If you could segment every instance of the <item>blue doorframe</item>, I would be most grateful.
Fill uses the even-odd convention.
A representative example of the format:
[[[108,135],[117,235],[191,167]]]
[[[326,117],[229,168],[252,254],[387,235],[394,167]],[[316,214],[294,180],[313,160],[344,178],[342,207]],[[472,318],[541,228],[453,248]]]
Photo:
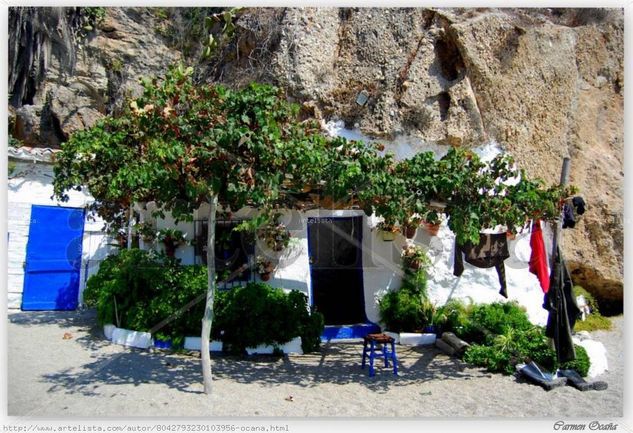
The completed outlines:
[[[84,227],[84,209],[50,206],[32,205],[31,216],[26,253],[24,285],[22,300],[22,310],[75,310],[78,305],[78,300]]]

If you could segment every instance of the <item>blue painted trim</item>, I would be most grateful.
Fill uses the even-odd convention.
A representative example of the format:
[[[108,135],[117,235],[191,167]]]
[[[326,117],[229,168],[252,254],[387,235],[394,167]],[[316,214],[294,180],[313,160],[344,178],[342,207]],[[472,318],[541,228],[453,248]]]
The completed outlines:
[[[366,322],[368,323],[345,326],[326,326],[321,336],[321,340],[324,342],[332,340],[342,339],[363,338],[368,334],[373,333],[377,333],[381,331],[380,325],[370,322]]]

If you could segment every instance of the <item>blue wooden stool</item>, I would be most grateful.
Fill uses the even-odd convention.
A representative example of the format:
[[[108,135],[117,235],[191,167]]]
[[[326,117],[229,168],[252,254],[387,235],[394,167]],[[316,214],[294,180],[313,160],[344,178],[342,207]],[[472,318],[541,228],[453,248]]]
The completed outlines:
[[[375,375],[374,364],[374,359],[381,354],[376,354],[377,351],[381,352],[383,359],[384,357],[385,367],[389,367],[389,359],[392,359],[393,369],[393,374],[397,376],[397,361],[395,345],[395,339],[385,334],[379,333],[381,334],[369,334],[364,337],[364,344],[361,369],[365,368],[367,358],[369,358],[369,376],[372,377]],[[390,350],[388,349],[388,345],[390,345]],[[381,348],[377,346],[381,344]]]

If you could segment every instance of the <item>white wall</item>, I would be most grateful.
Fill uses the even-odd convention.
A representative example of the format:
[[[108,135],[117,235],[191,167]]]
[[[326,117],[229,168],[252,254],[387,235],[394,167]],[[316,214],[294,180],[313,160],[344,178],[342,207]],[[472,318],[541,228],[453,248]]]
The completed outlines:
[[[40,162],[36,163],[23,161],[16,161],[16,167],[8,182],[8,307],[13,309],[21,307],[24,276],[23,266],[26,254],[32,205],[62,206],[67,207],[83,208],[94,199],[85,192],[69,191],[69,201],[64,203],[51,199],[53,192],[53,169],[51,164]],[[85,220],[82,256],[82,266],[80,276],[80,301],[87,277],[93,274],[98,269],[98,262],[106,256],[112,247],[107,245],[108,241],[102,230],[103,220],[88,218]]]

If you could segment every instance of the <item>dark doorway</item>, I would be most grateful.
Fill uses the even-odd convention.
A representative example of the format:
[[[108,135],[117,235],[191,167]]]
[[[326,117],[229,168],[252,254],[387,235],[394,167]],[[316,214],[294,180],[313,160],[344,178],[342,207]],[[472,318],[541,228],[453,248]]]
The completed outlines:
[[[350,217],[346,218],[308,218],[308,234],[313,303],[317,310],[324,315],[326,325],[336,325],[362,323],[367,321],[365,310],[362,270],[362,217]]]

